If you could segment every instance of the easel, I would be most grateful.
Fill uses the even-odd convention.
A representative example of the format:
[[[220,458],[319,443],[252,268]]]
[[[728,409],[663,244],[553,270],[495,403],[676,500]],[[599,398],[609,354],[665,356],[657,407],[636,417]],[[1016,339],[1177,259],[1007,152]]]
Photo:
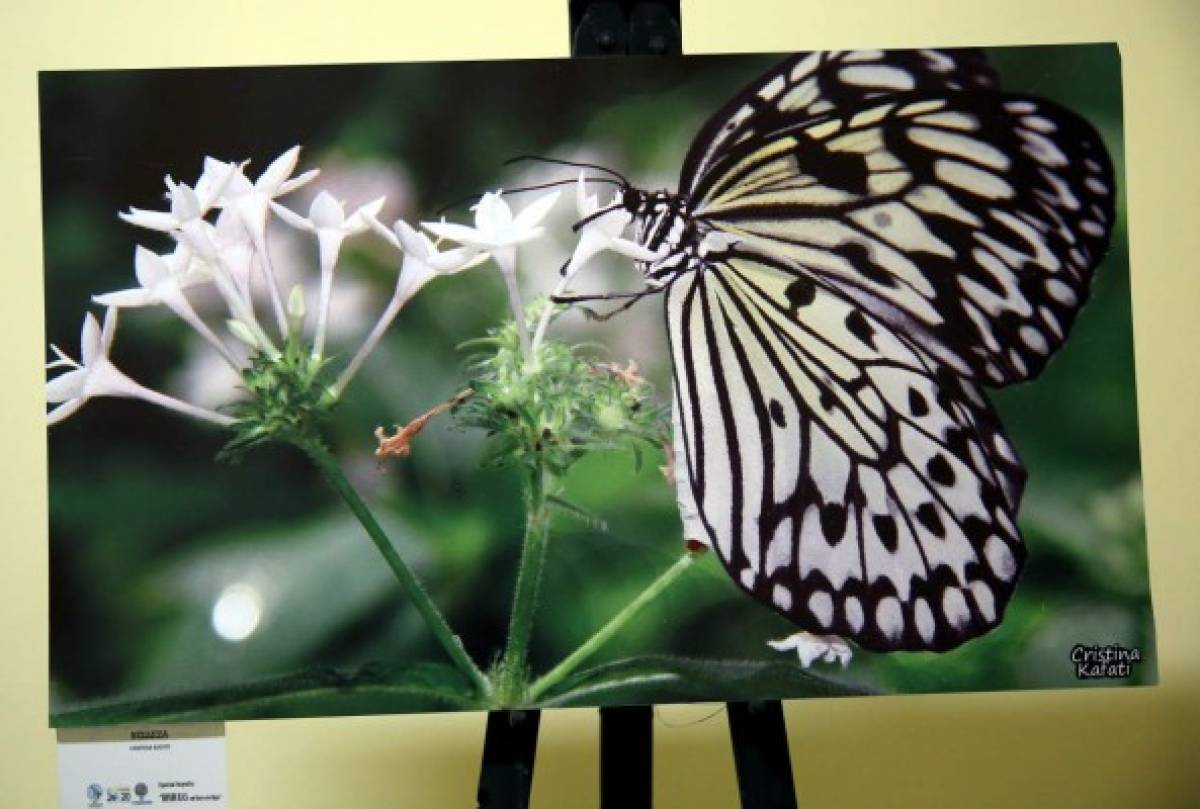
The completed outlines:
[[[640,0],[569,0],[571,56],[680,55],[679,1],[647,2]],[[776,701],[726,703],[726,707],[742,806],[746,809],[797,809],[782,706]],[[653,706],[600,707],[600,792],[602,809],[650,809],[652,802],[652,766]],[[528,809],[540,716],[538,710],[490,712],[488,718],[477,797],[479,809]]]
[[[733,702],[726,705],[742,809],[797,809],[782,708],[779,701],[757,702]],[[651,706],[600,708],[600,804],[603,809],[649,809],[652,805],[652,732],[653,710]],[[528,809],[540,715],[538,711],[494,711],[489,714],[477,797],[479,809]]]

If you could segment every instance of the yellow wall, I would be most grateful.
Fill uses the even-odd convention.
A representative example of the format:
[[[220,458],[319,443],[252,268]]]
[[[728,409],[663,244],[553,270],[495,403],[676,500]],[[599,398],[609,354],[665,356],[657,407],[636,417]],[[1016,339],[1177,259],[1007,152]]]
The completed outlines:
[[[1200,406],[1200,3],[1188,1],[1016,0],[980,3],[958,0],[684,0],[685,46],[689,52],[879,46],[1119,41],[1123,55],[1135,323],[1152,578],[1162,686],[1140,690],[1022,693],[793,703],[787,710],[802,805],[811,807],[952,806],[1154,807],[1200,805],[1200,495]],[[0,476],[0,593],[4,648],[0,678],[0,805],[28,808],[56,805],[54,738],[46,726],[47,622],[41,291],[36,69],[543,56],[565,54],[567,0],[494,0],[374,3],[357,0],[53,3],[7,0],[0,11],[0,167],[0,243],[0,353],[4,375]],[[472,806],[484,720],[482,714],[241,723],[229,727],[231,790],[237,807],[381,807]],[[694,808],[735,805],[736,792],[724,718],[703,705],[662,710],[656,729],[656,806]],[[596,712],[578,710],[544,716],[534,807],[596,806]]]

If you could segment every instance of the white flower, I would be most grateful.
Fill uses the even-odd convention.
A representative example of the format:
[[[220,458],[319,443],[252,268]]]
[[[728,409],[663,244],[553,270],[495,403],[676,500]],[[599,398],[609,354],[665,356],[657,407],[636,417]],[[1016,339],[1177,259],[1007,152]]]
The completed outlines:
[[[601,207],[597,195],[588,195],[583,172],[581,172],[577,183],[576,194],[576,205],[581,224],[578,243],[563,276],[570,279],[590,258],[605,250],[612,250],[640,261],[654,261],[661,255],[633,241],[621,236],[634,217],[622,204],[622,194],[618,191],[608,206]]]
[[[475,212],[475,227],[443,222],[424,222],[422,226],[436,235],[482,251],[488,251],[501,269],[508,291],[510,304],[524,354],[530,356],[530,343],[525,322],[525,316],[516,280],[516,249],[518,245],[541,236],[545,229],[540,224],[553,207],[561,192],[556,191],[539,197],[514,216],[510,208],[502,198],[502,191],[486,193],[473,208]]]
[[[404,254],[400,275],[397,282],[397,294],[409,299],[427,282],[437,275],[449,275],[480,265],[490,257],[489,253],[480,251],[474,247],[462,247],[440,252],[427,235],[416,230],[403,220],[396,220],[393,230],[389,230],[373,216],[368,219],[371,227]]]
[[[495,252],[515,250],[516,245],[539,237],[545,230],[539,225],[552,208],[561,194],[557,191],[541,196],[514,216],[512,211],[502,197],[502,191],[486,193],[472,209],[475,213],[475,227],[443,222],[430,222],[422,223],[425,228],[440,237],[449,239],[464,245]],[[497,261],[503,265],[500,256],[496,255]]]
[[[195,220],[186,224],[178,238],[196,254],[193,260],[196,267],[212,280],[232,317],[241,321],[254,331],[257,336],[258,347],[271,354],[278,354],[277,350],[258,322],[251,293],[251,275],[255,256],[263,256],[256,252],[238,215],[226,209],[220,214],[215,225],[205,220]],[[283,310],[280,304],[277,314]]]
[[[795,651],[802,666],[808,668],[818,660],[828,663],[838,662],[845,668],[852,657],[852,651],[848,643],[841,637],[834,635],[818,635],[802,631],[777,641],[767,641],[770,647],[780,652]]]
[[[386,308],[354,357],[333,386],[334,396],[339,395],[351,381],[401,309],[426,282],[439,275],[449,275],[480,265],[489,258],[489,253],[481,253],[472,247],[463,247],[439,252],[428,236],[415,230],[403,220],[398,220],[391,231],[373,215],[368,215],[369,226],[405,255],[394,292]]]
[[[186,223],[202,218],[212,207],[238,167],[209,159],[205,160],[205,167],[194,189],[183,183],[176,183],[169,174],[164,179],[168,192],[171,210],[167,212],[148,211],[131,206],[129,212],[119,213],[119,217],[130,224],[158,231],[169,232],[182,229]]]
[[[47,369],[66,368],[71,369],[47,382],[46,395],[48,404],[57,405],[48,414],[48,425],[54,425],[69,417],[90,399],[96,397],[113,397],[138,398],[170,409],[224,426],[232,425],[235,419],[181,401],[141,386],[116,368],[109,358],[117,324],[117,308],[111,307],[106,310],[103,327],[90,312],[86,314],[81,333],[81,363],[72,359],[56,346],[50,345],[57,359],[47,365]]]
[[[267,279],[273,309],[280,333],[287,334],[287,322],[277,277],[267,249],[266,236],[266,222],[271,201],[306,184],[318,175],[318,170],[310,170],[295,178],[291,177],[299,159],[300,147],[294,146],[275,159],[252,184],[244,174],[241,166],[228,165],[233,169],[223,192],[218,199],[218,204],[227,210],[233,210],[240,219],[259,258]],[[206,161],[206,173],[210,162],[220,164],[208,157]]]
[[[579,238],[574,251],[550,297],[553,298],[564,293],[575,276],[588,260],[604,250],[612,250],[640,261],[652,261],[661,257],[665,252],[656,253],[633,241],[623,238],[621,234],[632,221],[632,214],[622,206],[622,192],[617,192],[608,206],[601,207],[597,195],[588,195],[584,175],[581,171],[576,188],[576,207],[579,218]],[[532,344],[535,349],[541,345],[554,310],[553,306],[546,306],[536,328]]]
[[[307,219],[298,215],[286,208],[272,202],[271,208],[289,225],[315,234],[319,242],[321,283],[319,298],[317,330],[313,346],[313,356],[323,356],[333,275],[340,249],[345,238],[362,233],[370,227],[370,220],[376,216],[384,204],[384,199],[380,197],[358,208],[354,213],[347,217],[342,203],[324,190],[313,199]]]
[[[253,241],[258,244],[264,240],[265,226],[269,203],[274,199],[290,192],[308,183],[318,175],[319,171],[314,169],[294,178],[290,177],[297,164],[300,150],[298,145],[289,149],[273,161],[252,184],[243,172],[241,166],[226,164],[231,170],[231,174],[219,199],[220,206],[237,211]],[[210,164],[223,165],[218,161],[207,157],[205,166],[208,173]]]
[[[197,315],[184,293],[185,288],[210,281],[211,277],[205,269],[192,259],[192,252],[186,244],[180,243],[172,254],[162,257],[139,245],[135,253],[135,275],[140,287],[93,296],[95,302],[107,307],[130,308],[163,304],[187,323],[219,351],[233,367],[238,368],[237,361],[226,347]]]

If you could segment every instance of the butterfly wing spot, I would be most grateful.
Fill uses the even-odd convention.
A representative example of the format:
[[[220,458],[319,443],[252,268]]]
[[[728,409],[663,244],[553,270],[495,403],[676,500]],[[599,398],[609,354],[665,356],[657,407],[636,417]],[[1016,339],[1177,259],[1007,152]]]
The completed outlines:
[[[1006,543],[998,537],[992,536],[984,544],[983,552],[990,568],[997,577],[1004,581],[1009,581],[1016,575],[1017,565],[1013,553]]]
[[[911,90],[915,88],[915,82],[913,76],[903,69],[882,65],[855,65],[840,70],[838,75],[844,81],[851,84],[882,90]]]
[[[962,591],[954,587],[949,587],[944,590],[942,600],[942,610],[946,617],[947,622],[956,630],[960,631],[966,628],[971,622],[971,612]]]
[[[914,387],[908,388],[908,405],[909,413],[918,418],[926,416],[930,411],[928,402],[923,394]]]
[[[800,174],[811,176],[823,186],[857,196],[867,194],[867,180],[869,173],[865,158],[856,152],[831,150],[822,142],[805,133],[797,133],[793,153]]]
[[[855,596],[848,596],[845,601],[844,606],[845,617],[848,627],[855,633],[861,632],[864,626],[864,614],[861,601]]]
[[[895,553],[898,548],[898,533],[896,519],[890,515],[877,514],[872,516],[872,523],[876,536],[882,547],[890,553]]]
[[[975,196],[993,200],[1010,200],[1015,194],[1013,187],[1002,177],[994,173],[960,161],[943,158],[934,162],[934,175],[943,182]]]
[[[928,644],[933,642],[936,628],[933,613],[927,601],[923,598],[918,598],[914,603],[914,622],[921,639]]]
[[[1049,353],[1049,347],[1044,336],[1041,331],[1030,325],[1025,325],[1020,328],[1020,337],[1025,346],[1031,350],[1041,354]]]
[[[1048,296],[1054,301],[1062,306],[1071,307],[1075,306],[1078,302],[1078,297],[1074,290],[1067,284],[1058,278],[1049,278],[1044,283],[1044,288]]]
[[[811,279],[802,276],[797,278],[784,290],[787,299],[792,308],[798,309],[812,304],[816,296],[816,288]]]
[[[848,514],[845,505],[839,502],[827,502],[820,508],[820,519],[822,531],[825,538],[831,546],[835,546],[845,538]]]
[[[772,590],[772,602],[780,609],[785,611],[791,611],[793,604],[793,597],[791,591],[785,586],[777,583]]]
[[[1006,172],[1011,166],[1011,159],[999,149],[983,140],[957,132],[935,127],[923,126],[911,126],[906,133],[908,138],[912,143],[938,153],[969,161],[995,171]]]
[[[971,582],[970,589],[976,605],[985,621],[992,624],[997,618],[995,598],[992,590],[986,582],[977,579]]]
[[[980,122],[977,116],[968,113],[956,111],[929,113],[913,116],[914,122],[930,126],[967,132],[973,132],[979,130]]]
[[[953,486],[955,481],[955,473],[944,455],[938,454],[931,457],[926,464],[926,471],[930,479],[941,486],[946,487]]]
[[[889,596],[882,599],[878,602],[875,613],[876,623],[880,631],[887,640],[894,642],[900,639],[904,631],[904,619],[901,604],[897,598]]]
[[[809,610],[817,620],[821,627],[828,629],[833,625],[833,601],[831,596],[828,592],[817,590],[810,595],[807,605]]]

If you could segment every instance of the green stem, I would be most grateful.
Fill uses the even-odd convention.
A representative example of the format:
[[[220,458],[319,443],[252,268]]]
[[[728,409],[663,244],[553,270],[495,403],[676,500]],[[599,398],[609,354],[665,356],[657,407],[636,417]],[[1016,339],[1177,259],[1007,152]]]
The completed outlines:
[[[593,654],[646,606],[668,589],[675,581],[695,563],[700,553],[687,552],[586,641],[550,671],[535,681],[528,690],[528,700],[533,703],[551,688],[559,683],[585,660]]]
[[[316,464],[332,487],[342,498],[363,527],[382,555],[398,581],[419,612],[429,628],[453,662],[475,685],[484,696],[490,696],[492,689],[490,682],[466,652],[460,640],[454,633],[411,569],[398,554],[387,535],[326,448],[317,441],[304,441],[296,443]]]
[[[526,526],[521,559],[516,585],[507,640],[501,668],[501,679],[498,688],[501,704],[514,705],[522,702],[526,679],[526,661],[549,534],[548,490],[550,485],[549,476],[542,464],[538,464],[531,474],[526,489]]]

